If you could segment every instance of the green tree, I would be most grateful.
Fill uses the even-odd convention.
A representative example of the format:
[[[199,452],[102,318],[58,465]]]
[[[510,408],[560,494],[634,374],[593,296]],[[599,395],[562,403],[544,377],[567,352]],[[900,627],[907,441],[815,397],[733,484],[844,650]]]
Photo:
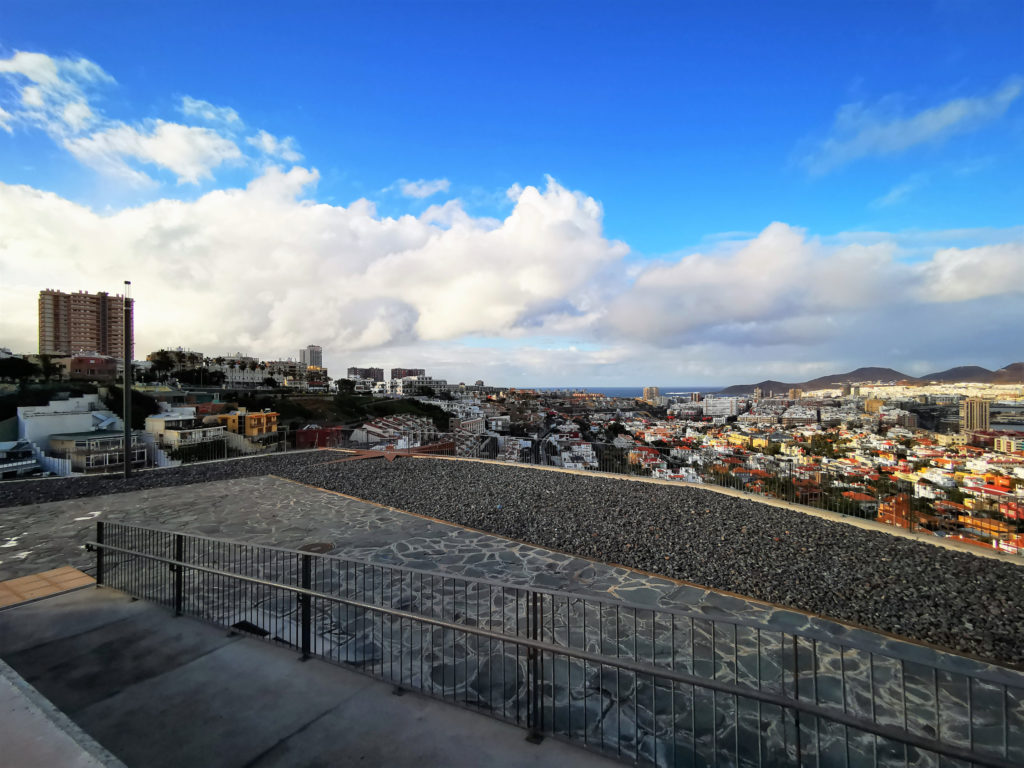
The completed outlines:
[[[133,429],[144,429],[146,417],[160,412],[159,402],[147,394],[133,390],[131,406],[131,425]],[[108,408],[120,417],[124,418],[123,409],[123,390],[116,386],[109,386],[108,395],[104,401]]]
[[[39,357],[39,364],[43,378],[45,381],[49,382],[54,375],[59,375],[59,366],[53,362],[53,356],[48,354],[41,354]]]
[[[605,430],[609,436],[613,438],[619,435],[627,433],[627,430],[620,422],[614,421],[606,425]]]

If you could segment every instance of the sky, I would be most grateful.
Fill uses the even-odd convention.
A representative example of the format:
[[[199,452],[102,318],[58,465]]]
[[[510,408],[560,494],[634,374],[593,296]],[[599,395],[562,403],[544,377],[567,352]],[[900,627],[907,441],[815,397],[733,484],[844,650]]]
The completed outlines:
[[[136,304],[136,357],[164,347],[282,359],[318,343],[333,377],[351,366],[422,367],[438,378],[516,386],[728,385],[772,378],[792,382],[872,364],[919,375],[969,363],[996,369],[1024,356],[1024,2],[591,2],[159,3],[5,1],[0,7],[0,344],[21,353],[37,351],[37,296],[43,288],[116,292],[130,279]]]

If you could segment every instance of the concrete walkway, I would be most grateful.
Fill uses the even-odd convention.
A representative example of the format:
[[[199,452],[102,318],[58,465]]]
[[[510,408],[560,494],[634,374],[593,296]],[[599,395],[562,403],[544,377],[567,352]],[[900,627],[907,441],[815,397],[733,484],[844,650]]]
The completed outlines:
[[[540,746],[528,743],[522,729],[415,694],[394,695],[390,686],[348,670],[318,661],[300,662],[294,652],[185,618],[175,618],[158,606],[136,601],[110,589],[86,589],[0,610],[0,657],[97,741],[130,767],[199,765],[206,767],[329,766],[555,766],[565,768],[616,764],[600,756],[547,738]],[[5,718],[0,724],[0,743],[7,744],[14,722]],[[43,764],[25,761],[10,768]],[[52,765],[78,765],[59,760]]]

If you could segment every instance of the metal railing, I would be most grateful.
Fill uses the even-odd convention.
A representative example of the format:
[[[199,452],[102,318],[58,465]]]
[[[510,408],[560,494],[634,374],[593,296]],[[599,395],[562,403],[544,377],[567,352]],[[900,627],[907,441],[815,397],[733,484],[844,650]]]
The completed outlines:
[[[96,531],[97,582],[164,605],[175,611],[291,646],[305,658],[315,656],[523,727],[536,739],[548,734],[639,765],[674,766],[985,766],[1007,768],[1024,764],[1024,674],[910,645],[884,653],[869,650],[821,630],[790,632],[741,618],[710,617],[700,612],[637,605],[414,569],[100,521]]]

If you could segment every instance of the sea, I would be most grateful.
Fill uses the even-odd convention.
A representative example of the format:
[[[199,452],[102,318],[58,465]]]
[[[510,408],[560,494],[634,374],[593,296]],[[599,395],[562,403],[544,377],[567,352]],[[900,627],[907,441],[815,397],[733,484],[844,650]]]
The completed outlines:
[[[600,393],[609,397],[628,398],[637,398],[642,397],[644,387],[622,387],[598,385],[567,386],[553,387],[549,386],[527,387],[521,387],[521,389],[551,390],[580,390],[595,393]],[[671,386],[659,386],[660,394],[667,397],[689,394],[693,392],[714,393],[724,388],[722,386],[700,385],[675,385]]]

